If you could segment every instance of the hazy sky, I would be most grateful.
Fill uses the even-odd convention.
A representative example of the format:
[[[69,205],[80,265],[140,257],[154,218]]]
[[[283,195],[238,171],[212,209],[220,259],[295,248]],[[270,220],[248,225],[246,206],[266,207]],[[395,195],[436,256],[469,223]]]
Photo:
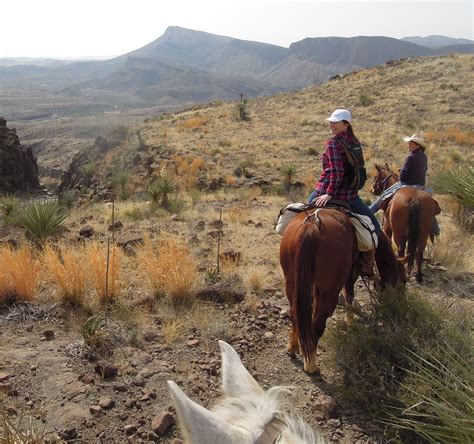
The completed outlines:
[[[3,19],[0,28],[0,57],[66,57],[119,55],[146,45],[162,35],[167,27],[172,25],[250,40],[265,42],[288,47],[290,43],[308,37],[374,35],[382,35],[399,38],[416,35],[424,36],[435,34],[474,39],[473,0],[463,1],[418,1],[400,0],[396,2],[383,0],[355,1],[258,0],[254,1],[210,0],[10,0],[2,6],[2,13],[7,14]]]

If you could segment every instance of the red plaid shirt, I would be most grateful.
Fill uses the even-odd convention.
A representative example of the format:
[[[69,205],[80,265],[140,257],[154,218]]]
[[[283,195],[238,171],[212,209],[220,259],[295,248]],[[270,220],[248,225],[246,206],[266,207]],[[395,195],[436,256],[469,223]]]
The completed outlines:
[[[342,146],[338,139],[346,142],[357,140],[352,136],[345,132],[340,132],[325,142],[325,150],[322,156],[322,160],[323,170],[319,179],[315,187],[316,193],[316,197],[326,194],[331,195],[333,198],[343,200],[351,200],[358,196],[357,190],[349,188],[349,182],[347,176],[344,174],[349,164],[348,163]]]

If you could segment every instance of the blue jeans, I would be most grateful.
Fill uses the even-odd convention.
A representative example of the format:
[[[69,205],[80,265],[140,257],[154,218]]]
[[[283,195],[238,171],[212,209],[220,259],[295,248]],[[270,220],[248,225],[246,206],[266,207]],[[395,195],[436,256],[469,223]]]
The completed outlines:
[[[381,232],[381,228],[379,223],[377,219],[374,214],[366,204],[361,200],[359,196],[351,200],[347,201],[352,211],[356,213],[368,216],[371,220],[375,228],[377,235]],[[308,199],[308,203],[311,203],[320,193],[315,190],[313,190]]]

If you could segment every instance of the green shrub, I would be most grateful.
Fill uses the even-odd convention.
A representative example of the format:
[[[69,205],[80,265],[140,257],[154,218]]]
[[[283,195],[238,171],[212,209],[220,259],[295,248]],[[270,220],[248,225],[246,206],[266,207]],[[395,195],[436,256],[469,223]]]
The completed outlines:
[[[49,238],[60,233],[65,227],[65,222],[68,215],[67,211],[55,200],[45,200],[41,201],[33,201],[26,204],[18,209],[15,214],[11,217],[12,223],[26,230],[28,235],[36,244],[43,244]]]
[[[440,355],[445,348],[446,343],[456,351],[464,349],[463,336],[468,328],[440,307],[432,305],[416,293],[402,294],[395,291],[387,291],[374,296],[372,302],[351,325],[339,320],[330,328],[326,337],[332,362],[335,368],[342,376],[337,386],[341,403],[352,406],[357,405],[359,412],[373,418],[382,419],[386,418],[392,408],[404,409],[404,405],[400,397],[402,384],[407,380],[414,367],[410,359],[410,353]]]
[[[19,207],[20,203],[20,199],[13,195],[8,195],[0,197],[0,215],[4,221],[8,223],[10,219]]]
[[[70,210],[71,209],[73,208],[75,201],[77,197],[77,192],[74,190],[66,190],[61,197],[60,202],[63,206]]]

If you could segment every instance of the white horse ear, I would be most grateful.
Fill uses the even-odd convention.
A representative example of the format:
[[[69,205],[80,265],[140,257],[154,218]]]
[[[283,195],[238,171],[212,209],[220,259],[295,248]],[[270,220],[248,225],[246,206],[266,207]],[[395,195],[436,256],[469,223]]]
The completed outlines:
[[[178,418],[184,438],[184,441],[188,444],[200,444],[207,443],[211,444],[230,443],[235,442],[235,437],[231,432],[233,428],[217,414],[208,410],[191,400],[180,388],[177,384],[172,381],[167,381],[173,403],[176,410]]]
[[[219,343],[221,351],[222,361],[222,389],[225,395],[232,397],[237,397],[251,393],[262,396],[265,393],[254,378],[249,373],[242,363],[240,358],[235,350],[230,345],[225,342],[220,340]]]

